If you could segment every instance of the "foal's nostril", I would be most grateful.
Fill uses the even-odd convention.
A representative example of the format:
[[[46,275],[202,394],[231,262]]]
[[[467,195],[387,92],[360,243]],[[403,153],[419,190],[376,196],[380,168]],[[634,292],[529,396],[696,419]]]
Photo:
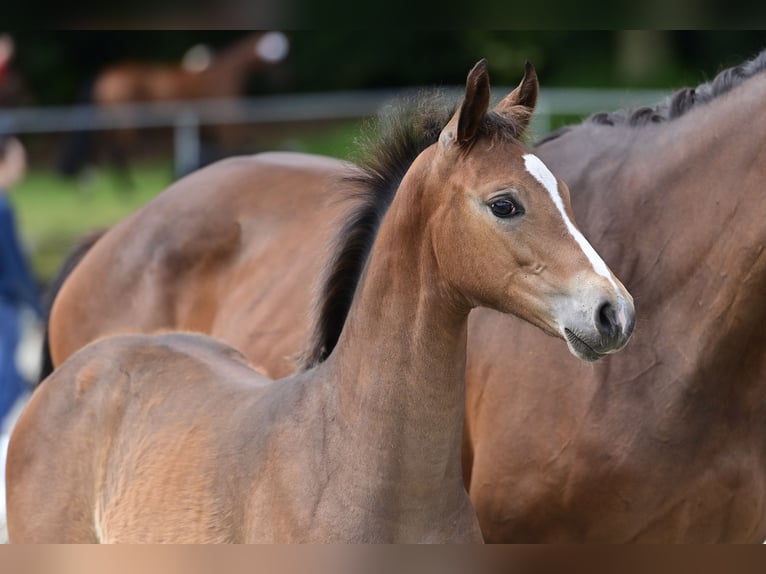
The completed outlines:
[[[596,313],[596,325],[599,332],[603,337],[610,338],[617,336],[620,330],[620,327],[615,308],[608,300],[599,306]]]

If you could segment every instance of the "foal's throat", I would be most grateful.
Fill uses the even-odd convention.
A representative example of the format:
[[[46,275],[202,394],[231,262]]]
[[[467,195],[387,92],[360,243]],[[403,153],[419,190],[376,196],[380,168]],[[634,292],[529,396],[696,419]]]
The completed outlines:
[[[460,482],[460,459],[465,397],[465,365],[468,307],[459,305],[440,275],[424,225],[406,221],[407,209],[398,209],[395,201],[377,238],[336,349],[331,359],[337,374],[338,413],[352,432],[355,445],[385,465],[394,464],[400,483],[408,482],[405,475],[417,476],[418,484],[429,484],[430,489],[444,484],[447,475]]]

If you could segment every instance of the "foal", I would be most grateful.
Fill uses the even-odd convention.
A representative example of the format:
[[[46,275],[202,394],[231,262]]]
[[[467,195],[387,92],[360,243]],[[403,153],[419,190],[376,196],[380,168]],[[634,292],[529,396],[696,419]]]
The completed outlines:
[[[461,450],[464,410],[467,321],[470,308],[481,305],[518,316],[567,341],[571,352],[586,361],[625,345],[634,323],[633,300],[573,224],[566,187],[518,142],[537,99],[537,78],[529,65],[520,86],[490,111],[487,65],[482,59],[469,74],[463,101],[434,144],[414,159],[395,192],[368,200],[345,231],[328,282],[362,254],[366,261],[340,336],[328,357],[322,344],[307,355],[321,363],[275,384],[253,371],[235,350],[211,338],[190,334],[112,337],[93,343],[70,358],[40,386],[16,427],[8,450],[8,531],[13,542],[480,542],[482,538],[474,511],[462,483]],[[331,285],[325,288],[322,311],[347,304]],[[373,244],[360,247],[359,241],[383,213]]]

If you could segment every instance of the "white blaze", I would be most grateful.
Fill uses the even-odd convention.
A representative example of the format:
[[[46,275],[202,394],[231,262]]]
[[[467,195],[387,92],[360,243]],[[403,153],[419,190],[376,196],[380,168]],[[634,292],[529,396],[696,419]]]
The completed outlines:
[[[610,283],[619,295],[620,290],[617,286],[609,269],[605,263],[583,235],[575,226],[566,212],[558,187],[556,178],[543,162],[533,154],[526,154],[523,156],[527,171],[547,190],[554,204],[563,218],[567,229],[576,241],[592,265],[596,273],[608,279]]]

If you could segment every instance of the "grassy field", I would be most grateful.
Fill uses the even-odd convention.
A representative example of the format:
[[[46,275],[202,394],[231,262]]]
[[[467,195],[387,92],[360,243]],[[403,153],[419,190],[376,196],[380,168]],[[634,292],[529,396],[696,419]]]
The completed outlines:
[[[54,275],[66,254],[77,239],[95,229],[111,226],[147,202],[173,181],[171,160],[143,161],[132,164],[131,173],[135,187],[127,191],[114,172],[104,168],[93,169],[78,179],[65,178],[51,169],[31,168],[24,181],[15,187],[10,196],[16,210],[19,232],[30,257],[35,274],[42,283],[48,283]],[[303,134],[293,134],[285,138],[276,138],[257,144],[260,149],[294,150],[348,158],[360,124],[351,122]]]

